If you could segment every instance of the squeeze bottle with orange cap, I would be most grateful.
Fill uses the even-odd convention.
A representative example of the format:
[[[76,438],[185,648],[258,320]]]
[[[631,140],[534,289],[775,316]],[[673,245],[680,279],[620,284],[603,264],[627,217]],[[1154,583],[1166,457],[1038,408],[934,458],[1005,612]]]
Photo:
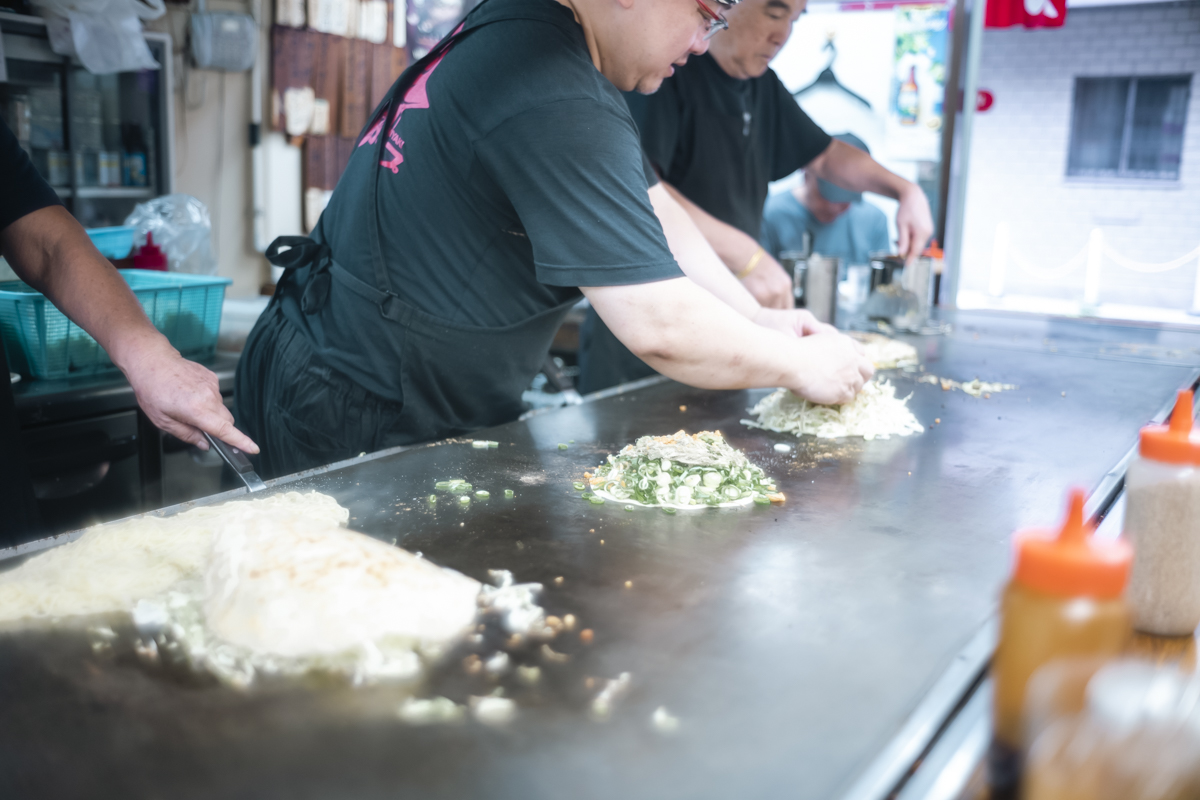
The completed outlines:
[[[1130,615],[1123,596],[1132,558],[1131,548],[1123,541],[1100,541],[1091,536],[1092,528],[1083,519],[1084,492],[1075,488],[1070,495],[1067,518],[1060,531],[1033,528],[1014,534],[1014,572],[1002,596],[1000,637],[993,663],[995,736],[998,742],[1016,751],[1022,746],[1024,706],[1027,682],[1038,668],[1058,658],[1119,655],[1131,635]]]
[[[1191,391],[1180,391],[1169,425],[1149,425],[1140,430],[1139,456],[1129,465],[1126,477],[1126,507],[1124,531],[1136,550],[1130,581],[1129,598],[1135,628],[1149,633],[1172,636],[1191,635],[1200,623],[1200,439],[1193,434],[1193,396]]]

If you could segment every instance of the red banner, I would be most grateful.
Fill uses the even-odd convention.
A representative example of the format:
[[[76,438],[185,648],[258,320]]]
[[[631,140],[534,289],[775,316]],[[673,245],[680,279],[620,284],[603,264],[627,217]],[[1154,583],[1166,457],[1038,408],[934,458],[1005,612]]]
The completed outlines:
[[[1060,27],[1065,23],[1067,13],[1066,0],[987,0],[985,26],[989,28],[1002,28],[1020,25],[1027,28]]]

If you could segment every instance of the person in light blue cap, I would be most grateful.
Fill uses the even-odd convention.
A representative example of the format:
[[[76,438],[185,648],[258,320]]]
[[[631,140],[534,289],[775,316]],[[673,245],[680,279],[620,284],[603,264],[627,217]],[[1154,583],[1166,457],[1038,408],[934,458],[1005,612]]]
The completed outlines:
[[[846,264],[867,264],[870,253],[891,250],[886,216],[878,207],[864,201],[862,193],[843,188],[806,172],[803,183],[791,190],[771,196],[766,200],[760,243],[771,256],[778,258],[781,252],[803,250],[806,231],[811,237],[811,250],[824,256],[839,258]],[[868,153],[869,149],[863,141],[852,133],[842,133],[834,138]]]

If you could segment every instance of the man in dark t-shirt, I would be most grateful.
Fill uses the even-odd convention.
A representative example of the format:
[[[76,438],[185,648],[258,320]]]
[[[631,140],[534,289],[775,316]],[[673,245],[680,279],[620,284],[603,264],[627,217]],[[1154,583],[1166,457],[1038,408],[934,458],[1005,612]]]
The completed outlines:
[[[920,188],[885,169],[862,151],[831,139],[801,109],[768,65],[785,43],[807,0],[745,0],[727,14],[729,29],[713,39],[709,53],[689,60],[652,96],[626,94],[648,158],[672,196],[685,207],[721,259],[763,305],[782,308],[792,306],[791,277],[758,243],[767,185],[802,168],[831,183],[855,191],[872,191],[901,201],[897,217],[901,253],[913,259],[933,232],[928,203]],[[588,315],[581,342],[581,391],[590,391],[651,373],[608,333],[595,315]]]
[[[652,92],[689,57],[707,50],[707,34],[724,24],[714,0],[664,0],[629,5],[602,0],[487,0],[470,13],[461,28],[403,76],[368,124],[311,239],[280,242],[267,255],[288,270],[271,305],[251,334],[238,367],[238,421],[263,444],[262,472],[275,476],[380,448],[442,438],[509,421],[521,413],[520,394],[539,369],[560,320],[583,293],[622,341],[668,375],[699,387],[795,385],[800,394],[850,397],[870,370],[846,339],[802,316],[770,317],[727,273],[675,255],[656,214],[665,189],[648,187],[637,131],[620,91]]]
[[[258,452],[254,443],[236,429],[222,400],[216,376],[208,370],[182,358],[148,320],[140,304],[111,263],[99,253],[80,224],[62,206],[55,192],[39,175],[10,129],[0,120],[0,252],[19,277],[45,295],[59,309],[98,341],[129,381],[143,410],[156,426],[203,449],[208,448],[202,429],[250,452]],[[0,345],[0,514],[0,547],[34,539],[39,533],[38,514],[22,448],[4,348]]]

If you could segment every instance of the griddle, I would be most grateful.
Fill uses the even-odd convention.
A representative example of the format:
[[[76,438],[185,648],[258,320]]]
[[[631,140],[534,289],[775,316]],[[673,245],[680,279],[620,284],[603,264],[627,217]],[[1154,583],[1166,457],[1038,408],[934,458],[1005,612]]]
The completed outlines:
[[[1129,451],[1138,430],[1197,376],[1192,340],[1168,358],[1099,352],[1129,339],[1129,330],[1096,326],[1054,350],[1029,331],[1045,321],[1002,318],[1003,336],[988,336],[988,318],[962,318],[953,337],[915,339],[927,371],[958,380],[983,379],[1020,385],[982,400],[915,381],[920,374],[888,373],[926,428],[920,436],[866,442],[806,440],[746,428],[738,423],[764,391],[712,392],[661,381],[478,433],[501,447],[481,451],[460,439],[373,455],[270,483],[268,492],[313,489],[331,494],[351,510],[350,526],[486,581],[488,569],[510,569],[518,581],[541,581],[548,614],[574,613],[596,636],[590,646],[567,634],[551,645],[571,660],[547,664],[533,647],[514,650],[518,663],[541,663],[544,678],[533,688],[502,680],[521,710],[510,726],[409,727],[395,717],[403,689],[273,686],[249,694],[144,668],[126,652],[94,653],[85,635],[64,631],[0,636],[0,796],[160,798],[650,798],[883,797],[895,786],[986,663],[988,625],[1006,572],[1011,531],[1060,519],[1067,486],[1097,487]],[[675,514],[581,501],[570,483],[634,438],[679,430],[719,429],[780,483],[787,504]],[[484,646],[451,653],[419,694],[444,694],[460,702],[493,686],[463,671],[464,656],[494,651],[502,639],[489,627]],[[606,722],[593,719],[587,707],[604,680],[628,671],[633,683]],[[463,509],[444,496],[434,508],[426,500],[437,480],[465,478],[492,495]],[[650,716],[662,704],[681,721],[673,737],[652,730]],[[800,445],[788,454],[773,450],[778,442]]]

